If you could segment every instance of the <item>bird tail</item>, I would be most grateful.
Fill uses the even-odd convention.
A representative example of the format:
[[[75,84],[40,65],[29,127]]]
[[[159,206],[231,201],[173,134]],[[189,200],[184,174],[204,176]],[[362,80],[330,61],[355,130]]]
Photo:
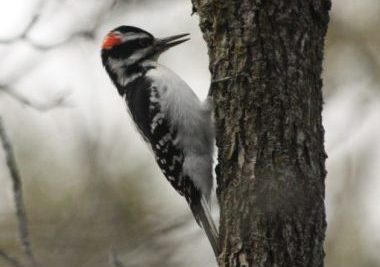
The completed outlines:
[[[205,232],[213,249],[215,256],[217,257],[219,256],[218,241],[218,231],[213,219],[212,218],[208,204],[205,198],[201,197],[200,201],[191,205],[191,209],[197,222]]]

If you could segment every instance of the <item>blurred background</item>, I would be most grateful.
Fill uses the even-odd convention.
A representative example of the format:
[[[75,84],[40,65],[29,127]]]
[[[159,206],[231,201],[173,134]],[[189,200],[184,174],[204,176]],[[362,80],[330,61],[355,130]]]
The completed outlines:
[[[122,24],[139,26],[161,37],[190,31],[192,39],[162,56],[160,61],[177,72],[194,89],[202,100],[207,94],[209,80],[207,50],[198,27],[198,16],[190,16],[192,9],[190,0],[64,0],[14,0],[0,2],[0,115],[5,129],[12,143],[22,179],[32,244],[37,260],[44,266],[68,266],[79,267],[118,266],[118,259],[126,266],[216,266],[211,248],[193,220],[186,204],[168,184],[159,171],[150,152],[132,125],[123,103],[102,67],[99,52],[103,36],[111,29]],[[324,61],[324,88],[325,102],[323,118],[326,132],[327,166],[328,171],[326,196],[328,221],[326,248],[326,267],[369,267],[380,266],[380,179],[380,36],[378,28],[380,24],[380,0],[334,0],[332,8]],[[24,262],[25,258],[19,245],[11,181],[5,159],[5,152],[0,149],[0,249]],[[9,266],[0,256],[0,266]]]

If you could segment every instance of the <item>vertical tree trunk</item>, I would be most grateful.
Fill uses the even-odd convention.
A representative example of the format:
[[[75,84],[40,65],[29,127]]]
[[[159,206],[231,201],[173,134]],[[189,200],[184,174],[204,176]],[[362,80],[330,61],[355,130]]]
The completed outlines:
[[[220,234],[219,244],[221,252],[218,260],[220,266],[323,266],[324,251],[323,244],[326,229],[324,199],[325,162],[324,135],[321,118],[322,106],[322,82],[321,77],[324,41],[329,18],[330,0],[230,0],[193,0],[194,11],[200,15],[200,25],[208,45],[212,78],[210,93],[214,100],[217,135],[217,145],[219,149],[217,173],[218,186],[217,193],[221,209]]]

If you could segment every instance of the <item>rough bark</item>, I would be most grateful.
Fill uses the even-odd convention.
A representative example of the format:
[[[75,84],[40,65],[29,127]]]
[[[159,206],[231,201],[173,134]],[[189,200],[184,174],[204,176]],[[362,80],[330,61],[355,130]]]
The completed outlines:
[[[217,194],[221,209],[219,246],[221,253],[218,260],[220,266],[323,266],[324,253],[323,244],[326,228],[324,198],[326,172],[325,168],[324,133],[321,116],[322,108],[322,82],[321,77],[324,41],[329,18],[330,0],[233,0],[192,0],[195,12],[200,15],[200,26],[208,45],[212,78],[210,94],[214,100],[217,135],[217,145],[219,149],[217,172]]]

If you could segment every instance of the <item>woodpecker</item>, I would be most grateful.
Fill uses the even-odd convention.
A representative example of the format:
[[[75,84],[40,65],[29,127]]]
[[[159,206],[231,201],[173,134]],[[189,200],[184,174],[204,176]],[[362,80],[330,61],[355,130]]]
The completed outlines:
[[[158,63],[159,56],[170,48],[189,40],[188,34],[180,34],[161,39],[155,37],[147,31],[131,26],[120,26],[108,33],[104,39],[101,52],[102,63],[116,88],[119,94],[125,101],[130,114],[143,138],[150,146],[154,154],[157,163],[166,178],[178,193],[185,198],[197,222],[204,230],[216,255],[218,255],[218,248],[217,244],[218,232],[211,216],[208,205],[213,183],[212,175],[213,147],[214,134],[211,116],[211,104],[209,99],[202,103],[188,85],[172,71]]]

